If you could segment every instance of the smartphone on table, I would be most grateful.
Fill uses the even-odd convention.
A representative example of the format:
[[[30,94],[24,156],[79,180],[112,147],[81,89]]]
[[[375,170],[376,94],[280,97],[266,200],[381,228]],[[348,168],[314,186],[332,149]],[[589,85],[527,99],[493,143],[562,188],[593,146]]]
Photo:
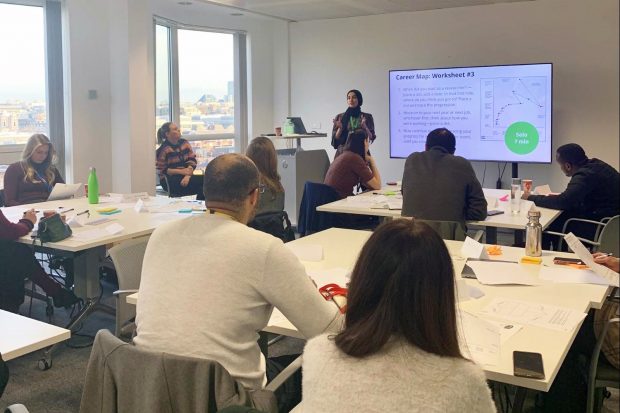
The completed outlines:
[[[505,212],[502,210],[489,210],[487,213],[488,216],[492,216],[502,214]]]
[[[578,258],[558,257],[554,257],[553,262],[554,264],[559,265],[568,265],[573,264],[584,265],[583,261],[582,260]]]
[[[545,379],[542,356],[541,353],[517,351],[513,351],[513,360],[514,376],[538,379]]]

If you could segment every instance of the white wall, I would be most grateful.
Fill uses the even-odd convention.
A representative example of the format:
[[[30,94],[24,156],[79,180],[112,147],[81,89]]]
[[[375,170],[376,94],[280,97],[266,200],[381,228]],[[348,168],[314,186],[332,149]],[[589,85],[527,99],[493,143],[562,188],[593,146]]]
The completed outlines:
[[[554,107],[553,132],[554,148],[569,142],[581,143],[590,157],[598,157],[618,168],[619,105],[618,58],[618,0],[539,0],[530,2],[511,3],[341,19],[294,23],[290,24],[291,72],[291,113],[303,117],[307,127],[321,122],[323,132],[331,133],[331,119],[346,108],[346,91],[353,88],[361,89],[364,97],[363,109],[373,114],[378,138],[371,148],[384,180],[401,179],[404,160],[389,160],[388,99],[388,70],[394,69],[547,62],[554,62]],[[520,165],[520,176],[533,178],[536,183],[550,183],[554,190],[562,190],[567,180],[555,165]],[[487,163],[485,186],[493,186],[497,176],[497,163]],[[333,154],[328,138],[320,143],[313,139],[303,143],[305,149],[324,148]],[[483,163],[474,164],[481,180]],[[503,178],[506,185],[511,172],[509,164]]]
[[[274,74],[273,53],[275,33],[286,32],[286,23],[279,20],[246,14],[242,17],[230,17],[231,10],[195,2],[191,7],[184,7],[167,0],[117,0],[103,1],[81,0],[63,0],[63,35],[65,67],[65,99],[67,155],[67,180],[75,182],[85,182],[90,165],[97,167],[101,191],[154,191],[154,60],[152,19],[155,15],[195,26],[247,31],[250,46],[248,82],[249,94],[250,137],[272,130],[274,117]],[[98,98],[88,99],[88,90],[96,90]]]

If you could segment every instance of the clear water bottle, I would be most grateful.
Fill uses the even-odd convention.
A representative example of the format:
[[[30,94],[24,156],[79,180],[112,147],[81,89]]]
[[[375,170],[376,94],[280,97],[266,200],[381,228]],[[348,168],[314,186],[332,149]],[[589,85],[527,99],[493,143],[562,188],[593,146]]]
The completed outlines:
[[[521,198],[521,178],[512,178],[511,187],[511,211],[513,214],[517,214],[520,212]]]
[[[89,204],[99,204],[99,190],[98,181],[95,168],[91,166],[90,171],[88,178],[88,200]]]
[[[525,256],[538,257],[542,256],[542,227],[539,221],[541,216],[540,210],[533,209],[528,212],[528,222],[525,228],[526,235],[525,250]]]

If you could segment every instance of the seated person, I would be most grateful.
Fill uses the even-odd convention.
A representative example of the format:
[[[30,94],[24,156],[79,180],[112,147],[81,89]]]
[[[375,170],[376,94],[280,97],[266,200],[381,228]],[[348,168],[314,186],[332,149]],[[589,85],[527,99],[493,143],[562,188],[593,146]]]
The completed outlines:
[[[306,337],[312,337],[325,331],[336,331],[340,325],[339,311],[333,303],[324,300],[295,255],[279,240],[268,234],[250,228],[245,225],[254,217],[259,195],[259,171],[250,159],[240,154],[225,154],[214,159],[206,166],[204,184],[207,212],[202,215],[163,224],[152,233],[144,257],[136,319],[137,333],[135,344],[146,349],[218,361],[237,380],[250,389],[261,389],[273,376],[275,362],[263,356],[257,343],[258,333],[267,325],[275,305]],[[281,405],[282,412],[292,406]]]
[[[588,159],[582,147],[577,144],[571,143],[559,147],[556,152],[556,160],[562,171],[570,180],[563,193],[556,195],[533,195],[527,191],[523,193],[522,198],[532,201],[538,206],[547,208],[563,210],[562,214],[550,224],[548,230],[557,232],[561,232],[566,221],[570,218],[580,218],[598,221],[603,218],[618,215],[620,211],[620,174],[611,166],[596,158]],[[574,223],[567,230],[581,237],[592,239],[596,230],[595,225],[580,223]],[[545,250],[549,245],[546,238],[544,244]]]
[[[457,334],[457,323],[453,267],[449,253],[442,239],[426,224],[412,220],[397,219],[379,226],[361,250],[350,279],[344,330],[336,335],[323,334],[308,341],[303,354],[303,399],[300,407],[302,412],[496,412],[482,369],[473,362],[464,358],[460,351]]]
[[[28,140],[22,154],[22,160],[12,164],[8,167],[4,176],[4,193],[6,206],[13,206],[46,201],[56,183],[64,183],[63,179],[54,165],[56,155],[52,143],[44,134],[34,134]]]
[[[260,193],[256,214],[258,215],[267,212],[278,212],[284,210],[285,194],[277,168],[277,156],[275,148],[272,141],[268,138],[264,137],[258,137],[253,139],[246,150],[246,154],[254,163],[259,171],[261,183],[264,185],[264,192]]]
[[[337,156],[331,164],[327,172],[324,180],[324,184],[331,186],[339,193],[342,198],[353,195],[354,188],[359,185],[375,190],[381,189],[381,178],[374,159],[368,152],[369,142],[366,132],[362,130],[356,130],[350,133],[344,146],[341,154]]]
[[[190,143],[181,137],[181,133],[177,125],[171,122],[166,122],[159,129],[157,133],[157,138],[160,145],[156,152],[156,167],[161,181],[162,187],[174,196],[180,196],[197,195],[197,200],[204,200],[204,195],[202,190],[203,182],[203,175],[193,175],[193,173],[197,165],[195,154]],[[166,187],[166,181],[163,177],[167,177],[167,182],[170,187]]]
[[[47,274],[36,259],[30,245],[14,242],[18,238],[28,234],[32,229],[37,220],[35,210],[25,211],[23,218],[17,223],[10,223],[0,210],[0,260],[1,264],[0,269],[0,309],[16,313],[24,300],[24,281],[26,277],[43,289],[46,294],[52,298],[55,307],[70,307],[80,300],[70,291],[65,289]]]
[[[481,186],[469,161],[459,156],[454,155],[456,148],[456,139],[453,133],[447,129],[441,128],[432,131],[427,135],[425,152],[414,152],[406,159],[402,182],[402,191],[403,197],[402,216],[414,217],[425,220],[448,221],[460,222],[464,226],[466,221],[475,221],[487,219],[487,203]]]

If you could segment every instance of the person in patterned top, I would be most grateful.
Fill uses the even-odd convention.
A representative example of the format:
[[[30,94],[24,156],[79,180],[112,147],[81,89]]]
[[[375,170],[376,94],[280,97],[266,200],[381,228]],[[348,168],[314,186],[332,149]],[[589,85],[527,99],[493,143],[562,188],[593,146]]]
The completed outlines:
[[[161,181],[162,187],[170,192],[171,196],[180,196],[197,195],[197,200],[204,200],[203,185],[203,175],[194,175],[194,171],[197,165],[196,156],[189,142],[181,137],[181,133],[178,126],[171,122],[166,122],[159,129],[157,133],[158,141],[160,145],[156,152],[156,167]]]

